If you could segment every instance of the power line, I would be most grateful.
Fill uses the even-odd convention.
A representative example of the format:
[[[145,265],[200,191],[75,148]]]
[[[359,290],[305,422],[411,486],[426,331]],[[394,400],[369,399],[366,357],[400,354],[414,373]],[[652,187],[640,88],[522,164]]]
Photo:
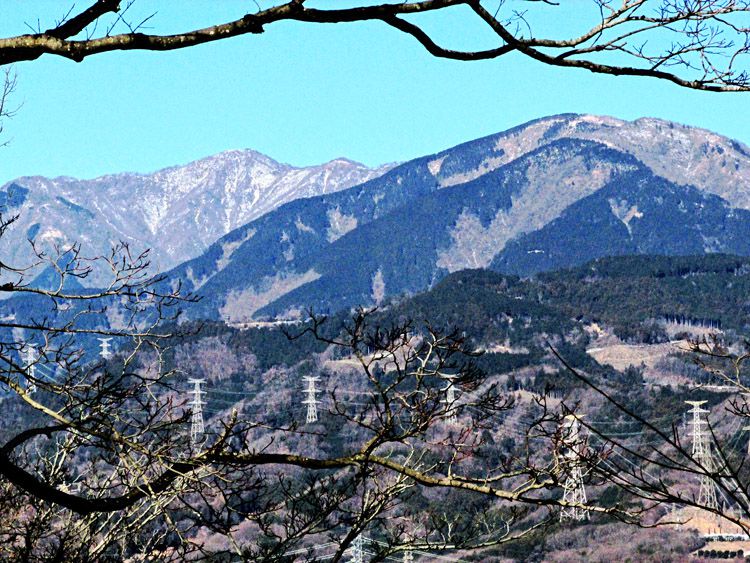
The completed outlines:
[[[462,560],[447,556],[430,553],[416,549],[409,549],[404,552],[406,553],[411,552],[412,554],[416,554],[424,556],[429,557],[433,560],[438,560],[445,561],[451,563],[462,563]],[[368,539],[369,542],[387,547],[391,547],[385,542],[373,539]]]
[[[243,391],[227,390],[223,390],[219,388],[213,388],[208,392],[211,394],[217,393],[222,394],[238,395],[247,396],[255,396],[261,393],[258,391]]]

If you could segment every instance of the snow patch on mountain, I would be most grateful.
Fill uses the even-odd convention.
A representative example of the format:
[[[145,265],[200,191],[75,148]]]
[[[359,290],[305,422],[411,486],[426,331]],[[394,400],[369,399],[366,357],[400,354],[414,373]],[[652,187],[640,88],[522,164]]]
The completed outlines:
[[[298,232],[302,233],[306,233],[315,234],[315,229],[314,229],[303,222],[301,218],[298,216],[295,222],[295,226]]]
[[[237,248],[249,240],[255,235],[256,231],[255,229],[248,229],[244,235],[244,236],[237,240],[224,242],[221,243],[222,255],[216,263],[216,271],[218,272],[223,270],[230,261],[232,256]]]
[[[437,158],[433,160],[428,163],[428,169],[433,176],[437,177],[439,174],[443,163],[447,157],[445,154],[444,156]]]
[[[339,207],[327,210],[329,225],[327,231],[327,238],[328,242],[334,242],[357,227],[358,223],[357,218],[353,215],[349,215],[342,213]]]
[[[379,268],[372,277],[371,294],[372,299],[376,306],[379,306],[384,300],[386,293],[386,287],[384,277],[382,272],[382,268]]]
[[[285,272],[280,272],[273,276],[264,278],[256,287],[252,287],[242,290],[229,292],[224,305],[219,311],[222,317],[231,323],[240,322],[248,322],[256,311],[287,293],[305,284],[315,281],[321,277],[319,273],[312,269],[303,273]]]
[[[611,197],[608,201],[613,214],[624,224],[628,231],[628,233],[632,235],[632,228],[630,224],[633,219],[638,219],[643,218],[644,214],[638,210],[638,205],[631,205],[626,201],[617,201]]]

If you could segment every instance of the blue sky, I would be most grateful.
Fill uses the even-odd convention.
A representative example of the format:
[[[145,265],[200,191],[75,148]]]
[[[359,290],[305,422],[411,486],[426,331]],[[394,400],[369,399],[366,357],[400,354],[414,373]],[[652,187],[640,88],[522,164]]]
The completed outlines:
[[[170,53],[114,53],[95,56],[79,64],[49,57],[16,65],[20,83],[15,100],[23,104],[17,116],[5,125],[10,145],[0,151],[0,183],[22,175],[91,177],[110,172],[130,171],[145,172],[185,162],[228,149],[251,148],[293,165],[310,165],[343,156],[372,165],[417,157],[548,114],[571,112],[605,114],[627,119],[652,116],[704,127],[750,144],[750,94],[714,94],[693,92],[655,80],[595,75],[584,71],[549,68],[516,56],[490,61],[470,63],[433,59],[414,40],[378,23],[318,26],[286,22],[269,27],[266,33]],[[235,17],[249,2],[190,2],[191,10],[176,9],[185,3],[143,0],[141,9],[161,8],[154,20],[159,30],[205,24],[204,10],[214,10],[219,17]],[[451,46],[488,46],[492,38],[471,25],[459,11],[428,21],[442,43]],[[62,3],[47,1],[4,0],[0,5],[0,32],[4,35],[22,33],[37,11],[48,19]],[[578,16],[575,9],[562,10],[555,24],[573,26]]]

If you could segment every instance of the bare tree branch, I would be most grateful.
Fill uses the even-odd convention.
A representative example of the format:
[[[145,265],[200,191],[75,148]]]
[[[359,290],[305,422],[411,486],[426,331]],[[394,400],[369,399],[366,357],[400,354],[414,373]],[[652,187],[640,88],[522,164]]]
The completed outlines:
[[[589,4],[576,6],[584,23],[589,17],[598,21],[579,34],[563,39],[535,36],[535,22],[556,18],[562,7],[551,1],[530,2],[535,8],[528,13],[509,8],[503,1],[493,14],[478,0],[429,0],[356,6],[337,9],[308,8],[303,0],[294,0],[249,13],[238,19],[174,34],[141,33],[145,21],[154,21],[154,14],[132,21],[127,15],[134,2],[99,0],[83,11],[46,31],[0,39],[0,65],[35,59],[46,53],[78,61],[93,55],[116,50],[141,50],[164,51],[180,49],[248,34],[261,34],[271,24],[289,20],[317,24],[380,21],[414,38],[433,56],[462,61],[493,59],[515,52],[547,65],[584,69],[601,74],[651,77],[668,81],[687,88],[710,91],[747,91],[750,87],[747,69],[742,63],[750,47],[750,4],[745,0],[625,0],[615,8],[610,0],[594,0]],[[419,14],[447,9],[467,5],[481,22],[496,34],[499,44],[495,48],[478,50],[456,50],[443,47],[417,22]],[[125,25],[126,33],[112,34],[118,24]],[[97,25],[107,30],[98,38],[94,32]],[[458,25],[464,25],[463,16],[454,16]],[[108,15],[115,21],[103,24]],[[84,31],[85,39],[75,38]]]

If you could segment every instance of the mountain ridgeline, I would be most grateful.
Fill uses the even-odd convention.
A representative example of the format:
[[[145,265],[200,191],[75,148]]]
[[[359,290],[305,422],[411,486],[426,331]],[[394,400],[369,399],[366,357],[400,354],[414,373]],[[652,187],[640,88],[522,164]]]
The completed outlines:
[[[221,238],[202,255],[169,272],[205,298],[190,315],[239,322],[255,319],[293,317],[309,307],[325,312],[383,303],[394,297],[418,293],[431,287],[449,273],[468,268],[483,268],[523,276],[582,264],[599,257],[638,254],[692,255],[716,252],[750,256],[750,148],[712,133],[648,118],[631,122],[592,116],[566,115],[542,119],[394,167],[381,176],[347,190],[291,202]]]
[[[150,248],[153,264],[162,269],[169,269],[201,253],[219,237],[283,204],[298,198],[328,193],[354,186],[383,173],[389,166],[372,169],[346,159],[337,159],[321,165],[301,168],[283,164],[252,150],[235,150],[225,152],[184,165],[165,169],[149,174],[120,173],[84,180],[67,177],[47,178],[36,176],[18,178],[0,187],[0,212],[7,216],[19,216],[16,224],[3,235],[7,250],[2,259],[20,268],[34,261],[27,239],[33,240],[40,250],[80,242],[86,256],[107,255],[113,243],[122,241],[130,244],[135,252]],[[106,279],[94,273],[86,284],[102,283]]]
[[[395,166],[371,170],[342,159],[318,169],[294,169],[253,153],[230,153],[178,169],[168,169],[150,177],[106,177],[78,189],[66,179],[17,181],[0,190],[0,206],[38,214],[53,208],[72,216],[90,232],[104,232],[113,225],[124,232],[145,231],[161,241],[155,249],[154,263],[174,263],[166,249],[192,258],[165,272],[169,285],[180,279],[184,289],[204,298],[187,310],[187,317],[240,322],[273,318],[294,318],[309,308],[330,313],[355,307],[389,303],[433,288],[448,275],[466,269],[488,269],[507,276],[528,276],[579,266],[604,257],[637,255],[692,256],[719,253],[750,257],[750,148],[711,132],[655,119],[641,119],[630,122],[607,117],[568,114],[545,118]],[[97,227],[102,220],[94,205],[103,194],[82,203],[98,181],[104,194],[125,194],[131,185],[144,205],[136,206],[131,225],[124,214],[108,227]],[[171,219],[152,216],[158,199],[171,190],[183,195],[168,198],[172,210],[183,210]],[[39,242],[56,238],[47,225],[23,225],[27,236]],[[205,210],[202,190],[224,194]],[[198,248],[222,232],[227,233],[200,253]],[[185,238],[198,231],[203,234],[187,248]],[[47,198],[41,208],[29,204],[41,199]],[[149,228],[140,225],[150,217]]]
[[[596,257],[644,254],[685,255],[717,252],[750,255],[750,211],[732,208],[721,198],[689,186],[679,186],[655,175],[650,170],[642,169],[615,179],[595,193],[580,200],[566,209],[561,216],[537,231],[523,235],[512,241],[493,259],[490,268],[497,271],[525,275],[575,266]]]

